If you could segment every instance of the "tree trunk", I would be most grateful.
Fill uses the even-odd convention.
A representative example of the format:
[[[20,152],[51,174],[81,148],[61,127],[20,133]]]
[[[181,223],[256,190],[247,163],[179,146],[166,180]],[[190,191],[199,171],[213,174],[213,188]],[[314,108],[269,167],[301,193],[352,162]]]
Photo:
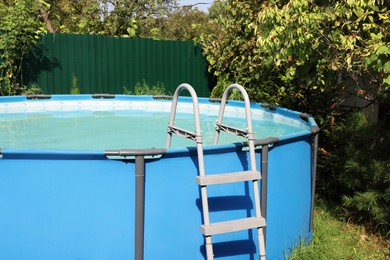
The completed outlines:
[[[53,33],[55,33],[55,30],[49,18],[49,16],[48,12],[41,8],[40,11],[40,13],[46,25],[48,32]]]

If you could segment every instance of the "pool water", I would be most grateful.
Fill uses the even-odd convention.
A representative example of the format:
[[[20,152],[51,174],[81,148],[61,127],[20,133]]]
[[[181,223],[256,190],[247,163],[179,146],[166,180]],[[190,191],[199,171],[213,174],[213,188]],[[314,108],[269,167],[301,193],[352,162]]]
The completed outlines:
[[[38,149],[80,149],[84,150],[107,149],[165,147],[166,132],[169,116],[168,112],[150,112],[122,110],[118,111],[112,110],[110,111],[71,111],[15,113],[4,114],[0,115],[0,147]],[[286,135],[306,130],[296,125],[292,125],[274,120],[252,120],[256,139]],[[205,146],[213,143],[214,127],[217,117],[201,114],[201,122],[202,132]],[[191,131],[195,129],[192,114],[183,114],[177,113],[175,125]],[[244,119],[225,117],[224,123],[243,129],[247,128]],[[228,143],[244,141],[243,138],[221,132],[219,143]],[[194,146],[193,141],[174,137],[171,147]]]

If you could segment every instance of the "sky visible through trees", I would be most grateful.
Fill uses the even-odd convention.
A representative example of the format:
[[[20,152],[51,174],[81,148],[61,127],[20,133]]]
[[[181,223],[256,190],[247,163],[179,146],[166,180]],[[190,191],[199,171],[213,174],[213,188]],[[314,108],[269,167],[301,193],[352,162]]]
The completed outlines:
[[[198,8],[198,9],[202,11],[207,12],[209,7],[211,6],[214,1],[215,0],[180,0],[179,2],[180,6],[187,5],[193,5]]]

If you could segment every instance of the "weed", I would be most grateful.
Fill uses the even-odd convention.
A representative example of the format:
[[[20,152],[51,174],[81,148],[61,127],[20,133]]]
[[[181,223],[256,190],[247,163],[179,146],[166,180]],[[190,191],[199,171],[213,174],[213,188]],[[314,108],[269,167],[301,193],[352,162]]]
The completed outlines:
[[[78,80],[75,74],[76,73],[72,73],[72,79],[71,77],[72,84],[70,92],[70,94],[80,94],[80,90],[77,84]]]
[[[150,86],[144,79],[141,84],[140,82],[136,83],[134,93],[130,90],[125,87],[124,88],[124,94],[129,95],[133,95],[131,94],[138,95],[171,95],[165,88],[163,84],[164,83],[157,82],[157,84],[153,86]]]

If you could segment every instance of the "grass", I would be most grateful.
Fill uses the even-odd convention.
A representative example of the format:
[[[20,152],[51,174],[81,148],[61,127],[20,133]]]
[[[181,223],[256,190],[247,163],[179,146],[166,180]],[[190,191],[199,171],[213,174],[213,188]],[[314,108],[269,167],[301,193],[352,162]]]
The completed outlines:
[[[327,259],[331,260],[335,259],[358,260],[367,260],[372,259],[379,260],[383,259],[386,260],[390,259],[390,241],[383,238],[378,235],[368,234],[363,226],[353,224],[340,220],[332,215],[331,211],[324,206],[320,205],[315,209],[314,229],[313,240],[308,246],[302,245],[295,249],[289,260],[301,260]]]

